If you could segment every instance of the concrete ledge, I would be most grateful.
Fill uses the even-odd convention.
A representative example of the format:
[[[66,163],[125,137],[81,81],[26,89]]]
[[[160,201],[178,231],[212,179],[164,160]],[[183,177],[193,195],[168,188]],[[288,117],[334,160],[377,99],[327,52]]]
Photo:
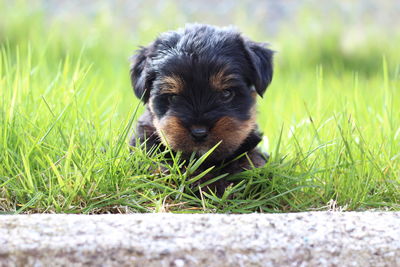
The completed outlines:
[[[364,266],[400,266],[400,213],[380,213],[376,212],[356,213],[314,212],[313,213],[275,214],[225,215],[144,214],[122,215],[32,215],[0,216],[0,266],[181,266]]]

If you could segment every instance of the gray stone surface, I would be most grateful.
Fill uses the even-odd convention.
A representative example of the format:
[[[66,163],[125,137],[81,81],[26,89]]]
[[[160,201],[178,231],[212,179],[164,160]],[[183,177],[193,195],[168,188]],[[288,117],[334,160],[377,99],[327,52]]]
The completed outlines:
[[[364,266],[400,266],[400,213],[368,212],[364,213],[314,212],[312,213],[232,215],[160,214],[102,215],[32,215],[0,216],[0,266]]]

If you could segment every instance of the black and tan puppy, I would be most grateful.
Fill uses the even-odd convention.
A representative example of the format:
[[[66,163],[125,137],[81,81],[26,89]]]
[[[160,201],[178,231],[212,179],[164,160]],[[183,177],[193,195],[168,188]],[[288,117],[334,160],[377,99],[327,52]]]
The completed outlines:
[[[259,167],[265,165],[266,159],[255,147],[262,140],[256,124],[256,96],[263,95],[271,81],[273,72],[272,61],[273,52],[261,44],[248,40],[231,28],[222,28],[195,24],[180,30],[163,33],[149,46],[141,48],[133,58],[131,70],[131,78],[135,93],[146,105],[146,110],[139,120],[130,145],[135,145],[136,140],[146,143],[147,147],[160,144],[169,146],[175,151],[181,151],[184,157],[189,157],[193,153],[200,156],[221,141],[220,144],[207,160],[205,166],[218,165],[230,161],[247,152],[248,157],[243,157],[231,163],[218,173],[209,174],[205,179],[224,172],[237,173],[252,166]],[[222,192],[228,183],[222,181],[214,185],[218,192]]]

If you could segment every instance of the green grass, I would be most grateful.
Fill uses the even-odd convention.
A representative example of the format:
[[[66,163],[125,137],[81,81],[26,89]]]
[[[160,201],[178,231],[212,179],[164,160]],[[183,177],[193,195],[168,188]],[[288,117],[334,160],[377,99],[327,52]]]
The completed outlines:
[[[155,18],[145,12],[135,29],[113,24],[106,10],[91,18],[77,15],[72,23],[57,19],[49,21],[35,4],[0,2],[3,18],[0,22],[0,213],[64,212],[68,213],[186,212],[231,212],[236,213],[323,210],[338,208],[349,210],[381,209],[400,210],[400,54],[398,50],[399,34],[392,33],[390,39],[382,33],[374,33],[350,52],[341,46],[345,26],[339,24],[327,29],[322,35],[311,31],[306,22],[296,34],[286,30],[272,40],[238,18],[237,24],[243,32],[260,41],[269,40],[277,51],[274,79],[264,98],[258,100],[259,124],[266,137],[262,146],[272,155],[266,167],[223,178],[239,182],[220,197],[204,192],[198,197],[198,189],[190,186],[197,179],[190,175],[202,161],[192,161],[189,168],[181,170],[182,160],[177,157],[172,165],[165,165],[165,154],[147,153],[140,147],[134,148],[134,153],[130,153],[127,143],[136,119],[144,109],[133,95],[129,79],[129,57],[140,44],[145,45],[160,32],[180,26],[169,21],[168,16]],[[168,167],[169,173],[157,172],[161,167]]]

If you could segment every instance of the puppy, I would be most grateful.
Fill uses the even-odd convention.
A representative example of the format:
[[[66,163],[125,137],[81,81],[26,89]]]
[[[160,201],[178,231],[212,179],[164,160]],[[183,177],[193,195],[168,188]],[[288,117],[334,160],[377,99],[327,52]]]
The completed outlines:
[[[267,159],[256,147],[261,140],[261,134],[257,131],[256,118],[256,95],[262,96],[271,82],[273,74],[273,52],[260,43],[253,42],[231,28],[219,28],[214,26],[194,24],[180,30],[163,33],[152,43],[146,47],[142,47],[133,58],[130,72],[132,85],[136,96],[146,104],[146,110],[138,121],[135,133],[130,143],[133,147],[137,142],[146,142],[147,149],[154,146],[164,147],[168,146],[174,151],[181,151],[184,158],[189,158],[193,153],[197,156],[201,156],[218,143],[221,142],[203,165],[203,169],[213,165],[229,164],[217,172],[210,173],[199,182],[204,181],[222,173],[236,173],[250,168],[263,166]],[[223,180],[212,184],[210,189],[215,189],[220,195],[229,183]],[[238,157],[246,153],[247,156]]]

